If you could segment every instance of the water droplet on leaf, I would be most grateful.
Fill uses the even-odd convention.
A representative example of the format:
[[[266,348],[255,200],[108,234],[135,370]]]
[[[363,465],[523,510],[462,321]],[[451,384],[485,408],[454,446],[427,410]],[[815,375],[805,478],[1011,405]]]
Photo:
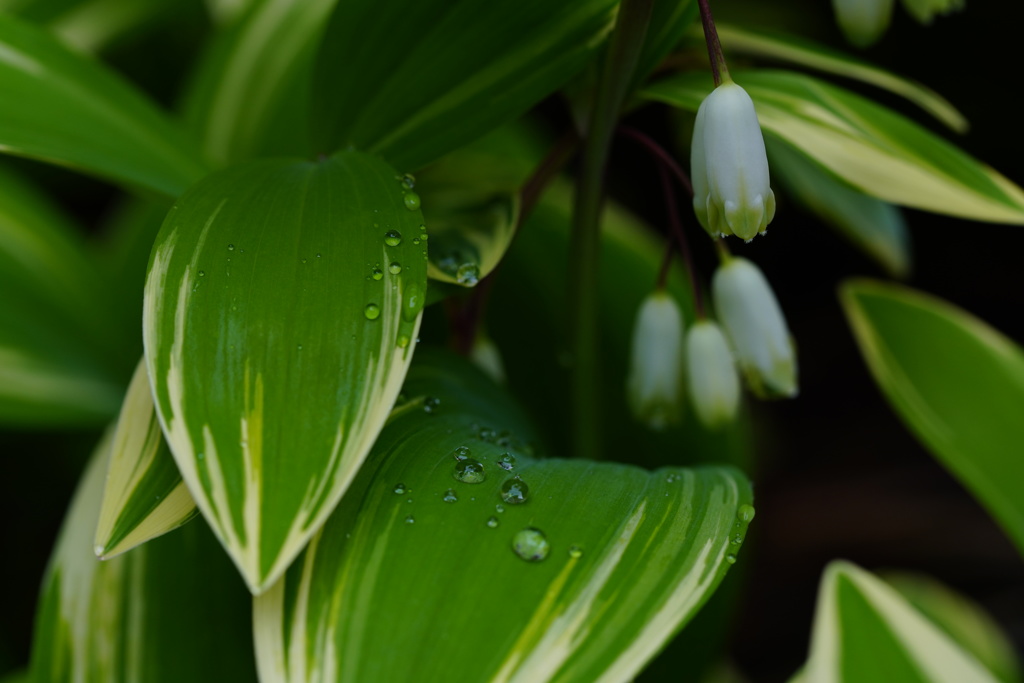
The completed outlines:
[[[482,464],[475,460],[468,458],[457,462],[453,475],[456,479],[464,483],[475,484],[483,482],[486,478],[486,473]]]
[[[515,553],[521,558],[529,562],[538,562],[544,560],[548,555],[550,551],[550,546],[543,532],[535,528],[529,527],[518,532],[513,538],[512,547]]]

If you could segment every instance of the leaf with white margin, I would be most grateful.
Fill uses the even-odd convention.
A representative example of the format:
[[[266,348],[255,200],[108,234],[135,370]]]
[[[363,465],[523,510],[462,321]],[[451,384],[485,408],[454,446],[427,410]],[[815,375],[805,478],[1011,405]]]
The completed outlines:
[[[183,481],[164,438],[155,411],[145,363],[143,358],[139,363],[128,389],[114,433],[110,461],[99,519],[95,534],[95,554],[102,559],[108,559],[183,525],[197,513],[196,506]]]
[[[212,174],[189,190],[168,214],[152,252],[145,292],[144,343],[158,416],[183,477],[198,506],[256,594],[279,577],[334,508],[369,451],[394,402],[411,359],[426,290],[426,249],[421,214],[397,173],[377,157],[348,150],[316,162],[273,160],[246,163]]]
[[[863,97],[807,75],[781,70],[750,70],[733,72],[733,77],[752,97],[762,129],[774,134],[861,191],[891,203],[964,218],[997,223],[1024,224],[1024,191],[1004,176],[909,119]],[[695,112],[712,87],[711,79],[700,73],[685,73],[662,81],[645,89],[642,96]]]
[[[894,589],[870,573],[848,562],[836,561],[828,566],[821,582],[811,641],[810,656],[799,680],[803,683],[860,683],[864,681],[898,681],[902,683],[996,683],[997,679],[976,659],[913,607]]]
[[[92,540],[99,514],[112,438],[112,429],[107,432],[90,461],[68,511],[45,577],[36,618],[31,660],[31,682],[36,683],[182,683],[249,683],[254,677],[247,592],[205,525],[197,522],[109,561],[99,561],[93,553]]]
[[[416,680],[481,681],[629,681],[708,598],[735,559],[753,512],[749,482],[733,468],[666,468],[652,472],[632,466],[576,460],[536,460],[532,455],[534,434],[511,399],[467,361],[421,350],[404,389],[409,409],[386,427],[350,492],[301,557],[277,584],[255,600],[254,625],[261,681],[295,683],[370,680],[382,683]],[[483,468],[484,482],[470,483],[454,475],[473,459]],[[548,554],[537,562],[524,559],[545,554],[523,542],[537,539],[535,529],[545,536]],[[509,496],[511,483],[528,485],[524,503],[512,504]]]

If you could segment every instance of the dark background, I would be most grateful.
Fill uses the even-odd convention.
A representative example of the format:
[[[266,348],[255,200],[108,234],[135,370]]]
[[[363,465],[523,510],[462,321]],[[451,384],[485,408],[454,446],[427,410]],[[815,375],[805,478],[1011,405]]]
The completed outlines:
[[[1011,544],[979,505],[909,434],[889,409],[867,373],[836,301],[836,286],[848,276],[886,276],[845,241],[782,198],[770,235],[734,250],[756,261],[768,276],[787,315],[800,349],[801,395],[796,401],[754,405],[757,515],[741,560],[746,573],[730,638],[730,653],[741,671],[753,681],[785,681],[805,660],[817,585],[822,568],[833,558],[847,558],[871,570],[908,569],[930,574],[983,604],[1024,652],[1024,565]],[[1023,182],[1019,11],[1013,3],[973,1],[961,12],[921,28],[897,6],[889,33],[862,57],[933,87],[960,108],[972,124],[971,132],[954,142],[1019,184]],[[96,437],[93,431],[51,433],[7,431],[0,433],[0,542],[4,581],[0,582],[0,674],[26,662],[37,587],[82,463]],[[960,305],[1019,342],[1024,342],[1022,299],[1024,232],[1021,227],[980,224],[907,210],[914,246],[914,267],[908,283]],[[117,45],[106,57],[166,104],[174,103],[183,71],[175,56],[189,53],[202,35],[183,21],[181,31],[160,31]],[[773,27],[810,36],[836,48],[845,48],[827,2],[809,0],[769,3],[720,0],[712,3],[720,19]],[[657,226],[665,223],[657,178],[647,158],[628,145],[616,145],[609,179],[612,195]],[[86,226],[96,226],[117,197],[107,185],[37,164],[15,162],[47,186]],[[671,148],[673,137],[667,111],[651,107],[631,120]],[[841,81],[901,111],[948,139],[952,136],[909,103]],[[695,251],[698,269],[705,274],[713,272],[714,254],[702,246]]]

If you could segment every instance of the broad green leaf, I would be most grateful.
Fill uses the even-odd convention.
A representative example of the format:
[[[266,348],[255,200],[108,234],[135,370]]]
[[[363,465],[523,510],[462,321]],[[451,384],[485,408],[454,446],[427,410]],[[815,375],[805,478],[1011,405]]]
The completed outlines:
[[[105,290],[99,274],[87,257],[86,247],[75,226],[54,208],[52,202],[15,174],[0,168],[0,293],[0,417],[1,422],[19,424],[87,423],[108,420],[116,411],[121,389],[109,349],[112,343],[109,327],[111,318],[105,303]]]
[[[519,191],[540,158],[535,152],[537,145],[520,127],[505,126],[477,141],[446,156],[416,176],[416,190],[422,199],[422,210],[431,235],[428,269],[429,277],[442,282],[473,286],[497,266],[511,242],[519,219]]]
[[[382,154],[394,167],[411,172],[516,117],[554,91],[580,70],[612,27],[617,7],[615,0],[567,0],[562,2],[507,0],[426,0],[414,3],[353,0],[336,5],[317,56],[312,88],[313,136],[318,153],[352,147]]]
[[[632,466],[576,460],[536,460],[527,445],[534,438],[521,413],[490,381],[462,359],[421,352],[404,388],[411,410],[396,417],[383,432],[351,492],[284,578],[254,602],[254,623],[261,680],[298,682],[447,680],[454,681],[628,681],[703,604],[735,558],[752,513],[749,483],[736,471],[724,468],[642,470]]]
[[[873,575],[847,562],[833,562],[826,570],[820,586],[808,661],[800,680],[806,683],[860,683],[864,681],[903,683],[995,683],[997,679],[969,653],[906,602],[895,590]]]
[[[791,63],[867,83],[901,96],[917,105],[956,132],[965,133],[969,125],[964,116],[939,94],[922,85],[898,76],[857,58],[800,37],[751,29],[717,22],[716,24],[723,47],[728,52],[733,51]],[[703,43],[703,33],[695,30],[692,35]]]
[[[93,555],[92,539],[100,508],[111,442],[109,430],[92,458],[72,502],[46,574],[36,618],[31,668],[33,683],[135,683],[142,680],[148,683],[247,683],[255,679],[247,602],[248,594],[204,524],[194,524],[104,563]]]
[[[95,537],[95,553],[102,559],[109,559],[151,539],[177,528],[192,518],[197,512],[195,504],[182,479],[161,431],[156,415],[145,364],[143,359],[138,366],[125,398],[112,441],[110,461]]]
[[[1024,459],[1019,457],[1024,439],[1024,353],[1021,348],[981,321],[943,301],[906,288],[869,281],[852,281],[843,285],[839,296],[871,373],[897,413],[924,444],[972,492],[1024,552]]]
[[[334,508],[372,445],[396,397],[412,354],[426,290],[426,247],[421,214],[399,175],[379,159],[360,152],[344,152],[317,162],[281,160],[249,162],[212,174],[189,190],[168,214],[154,247],[147,278],[143,322],[146,358],[160,420],[182,475],[198,505],[256,594],[280,575]]]
[[[905,277],[909,272],[911,260],[909,234],[901,212],[897,207],[862,193],[836,177],[787,144],[769,135],[765,140],[773,176],[803,205],[885,268],[893,277]]]
[[[136,188],[142,188],[174,197],[203,174],[204,166],[190,141],[141,93],[101,65],[72,52],[51,35],[10,16],[0,14],[0,86],[4,93],[4,105],[0,110],[0,151],[65,165]]]
[[[922,574],[898,572],[887,572],[881,577],[911,605],[970,653],[990,671],[1005,683],[1018,683],[1021,679],[1021,670],[1012,642],[995,621],[976,603],[933,578]]]
[[[187,106],[188,115],[207,155],[219,164],[251,159],[264,148],[275,117],[283,107],[299,106],[302,119],[294,128],[304,130],[308,113],[301,103],[306,97],[293,97],[297,83],[308,81],[313,52],[320,34],[336,0],[314,0],[310,2],[295,2],[291,0],[263,0],[253,4],[240,20],[219,36],[203,62]],[[306,152],[304,145],[292,153]]]
[[[805,75],[787,71],[753,70],[733,72],[733,78],[752,96],[762,128],[775,135],[861,191],[891,203],[975,220],[1024,225],[1024,192],[1011,181],[910,120],[860,96]],[[694,111],[711,89],[711,82],[704,74],[682,74],[650,86],[643,93],[645,97]]]

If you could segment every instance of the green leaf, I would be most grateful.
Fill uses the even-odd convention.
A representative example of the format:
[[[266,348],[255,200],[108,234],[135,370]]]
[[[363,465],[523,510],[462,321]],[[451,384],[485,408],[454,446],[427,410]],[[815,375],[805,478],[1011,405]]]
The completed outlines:
[[[404,388],[411,408],[388,425],[348,496],[283,580],[255,600],[254,615],[259,667],[262,681],[340,681],[344,680],[559,681],[629,680],[704,603],[730,565],[752,515],[749,484],[737,471],[720,468],[644,470],[631,466],[575,460],[535,460],[528,445],[534,437],[521,414],[497,387],[464,360],[421,351]],[[483,482],[471,483],[465,473],[482,466]],[[525,491],[525,500],[515,505],[513,483]]]
[[[751,29],[715,22],[721,42],[727,53],[733,51],[786,62],[853,79],[876,86],[903,97],[917,105],[956,132],[963,133],[967,131],[969,124],[963,115],[939,94],[922,85],[898,76],[852,56],[796,36]],[[703,32],[693,31],[693,37],[703,42]]]
[[[285,107],[299,110],[292,134],[304,133],[308,112],[304,105],[309,93],[304,90],[296,97],[295,89],[308,87],[313,55],[320,33],[337,0],[315,0],[311,2],[295,2],[291,0],[264,0],[253,4],[240,20],[218,36],[201,67],[187,104],[188,115],[207,155],[220,164],[252,159],[267,145],[275,119]],[[304,140],[292,153],[304,153],[309,142]]]
[[[203,174],[204,166],[193,145],[144,95],[102,66],[68,50],[55,37],[10,16],[0,14],[0,86],[4,93],[4,105],[0,110],[0,147],[4,152],[65,165],[136,188],[143,188],[174,197]]]
[[[869,281],[852,281],[843,285],[839,296],[871,373],[897,413],[927,448],[979,499],[1024,553],[1024,461],[1018,456],[1024,439],[1024,422],[1020,418],[1024,403],[1024,353],[1017,345],[977,319],[943,301],[906,288]]]
[[[102,278],[87,257],[86,247],[75,226],[53,207],[53,202],[12,173],[0,167],[0,292],[4,292],[0,311],[0,422],[15,424],[87,424],[105,421],[116,412],[121,392],[114,369],[116,365],[108,347],[113,343]]]
[[[518,116],[558,88],[583,67],[613,25],[617,4],[614,0],[568,0],[561,2],[506,0],[434,0],[406,3],[354,0],[339,4],[331,17],[316,62],[312,89],[313,137],[318,152],[350,147],[381,153],[393,166],[411,172]]]
[[[847,562],[833,562],[827,567],[820,586],[811,643],[810,655],[801,680],[817,683],[859,683],[866,681],[913,683],[995,683],[996,679],[972,656],[905,601],[895,590],[873,575]]]
[[[360,152],[344,152],[318,162],[279,160],[244,163],[209,176],[188,191],[168,214],[154,247],[146,283],[143,329],[147,363],[161,424],[189,490],[255,593],[263,590],[280,575],[334,508],[372,445],[398,393],[414,348],[426,290],[426,244],[416,245],[423,235],[423,218],[398,174],[379,159]]]
[[[112,683],[248,682],[255,679],[247,592],[204,524],[194,524],[105,563],[95,558],[91,542],[98,517],[112,438],[109,430],[91,459],[68,512],[45,578],[36,619],[31,668],[33,683],[69,683],[82,681]]]
[[[477,141],[446,156],[417,175],[416,190],[421,197],[424,215],[431,237],[429,253],[428,276],[439,281],[472,287],[495,268],[511,243],[519,218],[519,190],[542,156],[534,153],[538,145],[519,127],[505,126]]]
[[[113,438],[110,461],[95,538],[95,553],[102,559],[108,559],[181,526],[196,514],[196,506],[183,481],[161,431],[156,415],[144,360],[140,360],[124,401]]]
[[[761,126],[861,191],[891,203],[976,220],[1024,225],[1024,192],[1008,179],[906,118],[860,96],[802,74],[782,71],[753,70],[733,72],[734,80],[745,88],[753,99]],[[653,85],[644,91],[645,97],[694,111],[711,89],[711,80],[702,74],[682,74]]]
[[[885,268],[893,277],[904,277],[909,273],[911,260],[909,234],[901,212],[897,207],[859,192],[787,144],[769,135],[765,140],[773,176],[803,205]]]
[[[658,67],[660,63],[680,42],[699,15],[697,2],[690,0],[655,0],[647,32],[632,80],[630,91],[636,89],[648,75]]]

